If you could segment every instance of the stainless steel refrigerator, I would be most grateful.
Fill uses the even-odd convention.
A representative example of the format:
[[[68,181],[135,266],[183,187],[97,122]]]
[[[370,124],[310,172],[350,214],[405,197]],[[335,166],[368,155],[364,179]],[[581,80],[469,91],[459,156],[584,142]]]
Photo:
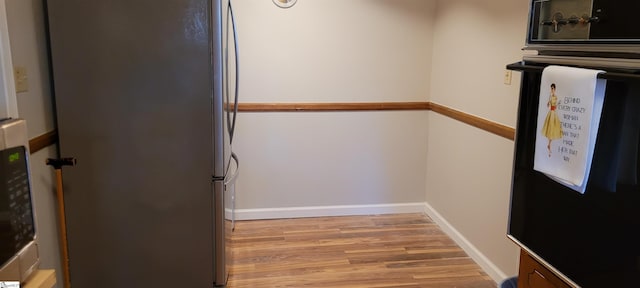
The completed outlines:
[[[228,258],[225,254],[230,219],[225,219],[225,192],[237,173],[237,161],[232,160],[231,144],[235,125],[234,103],[237,99],[236,56],[235,33],[229,0],[46,0],[46,7],[60,156],[76,158],[77,166],[63,168],[63,176],[71,282],[72,287],[210,287],[226,285]]]

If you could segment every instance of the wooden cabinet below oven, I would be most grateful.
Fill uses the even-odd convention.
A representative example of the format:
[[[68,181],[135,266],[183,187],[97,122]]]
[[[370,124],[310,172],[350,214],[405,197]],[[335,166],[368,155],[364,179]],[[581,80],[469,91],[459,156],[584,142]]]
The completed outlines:
[[[523,250],[521,250],[520,259],[518,281],[518,288],[571,288],[571,286],[567,284],[562,280]]]

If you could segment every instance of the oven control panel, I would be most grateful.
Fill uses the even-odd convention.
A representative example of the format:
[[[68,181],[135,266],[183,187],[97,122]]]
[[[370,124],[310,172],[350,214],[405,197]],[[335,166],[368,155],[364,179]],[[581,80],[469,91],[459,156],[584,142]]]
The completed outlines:
[[[640,26],[634,24],[640,7],[640,1],[632,0],[532,0],[530,11],[528,38],[528,43],[558,43],[581,44],[588,43],[611,44],[640,44]]]

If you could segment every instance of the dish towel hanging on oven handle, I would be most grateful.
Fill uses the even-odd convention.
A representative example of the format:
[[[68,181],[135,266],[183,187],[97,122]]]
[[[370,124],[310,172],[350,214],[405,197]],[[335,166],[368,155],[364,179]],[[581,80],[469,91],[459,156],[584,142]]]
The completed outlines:
[[[587,185],[602,109],[606,84],[606,80],[598,79],[597,75],[605,71],[551,65],[543,70],[540,89],[534,162],[534,170],[541,172],[556,181],[580,193],[584,193]]]

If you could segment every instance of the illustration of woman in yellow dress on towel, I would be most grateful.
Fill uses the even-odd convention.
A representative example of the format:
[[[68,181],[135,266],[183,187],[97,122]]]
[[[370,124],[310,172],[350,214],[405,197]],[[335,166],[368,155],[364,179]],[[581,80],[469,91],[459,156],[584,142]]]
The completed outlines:
[[[549,99],[547,103],[547,107],[550,107],[546,117],[541,131],[544,136],[548,139],[548,143],[547,147],[549,154],[549,158],[551,155],[551,142],[556,139],[561,139],[563,134],[562,131],[561,123],[556,111],[558,99],[556,95],[556,86],[554,82],[550,87],[551,93]]]

